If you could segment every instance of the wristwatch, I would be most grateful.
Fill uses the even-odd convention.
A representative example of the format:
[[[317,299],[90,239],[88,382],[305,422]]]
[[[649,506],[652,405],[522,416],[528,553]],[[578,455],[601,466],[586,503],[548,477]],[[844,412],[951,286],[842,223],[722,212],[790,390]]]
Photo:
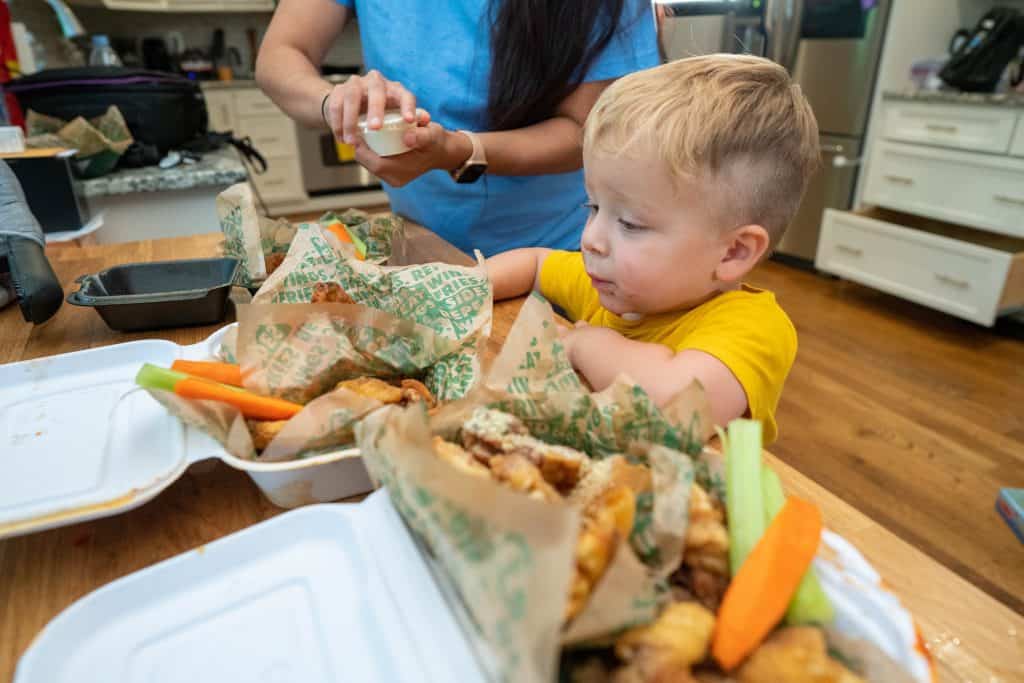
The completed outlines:
[[[457,131],[464,134],[470,139],[472,146],[472,153],[459,169],[449,172],[456,183],[462,184],[475,183],[486,171],[488,166],[483,145],[478,136],[472,132],[461,130]]]

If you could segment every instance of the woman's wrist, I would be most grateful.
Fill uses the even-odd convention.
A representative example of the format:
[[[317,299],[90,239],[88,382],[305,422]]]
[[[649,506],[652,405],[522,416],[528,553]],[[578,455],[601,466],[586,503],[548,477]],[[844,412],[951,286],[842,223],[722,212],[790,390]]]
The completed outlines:
[[[455,171],[462,167],[472,154],[473,148],[472,143],[468,136],[458,131],[446,131],[444,143],[444,164],[442,169],[450,172]]]

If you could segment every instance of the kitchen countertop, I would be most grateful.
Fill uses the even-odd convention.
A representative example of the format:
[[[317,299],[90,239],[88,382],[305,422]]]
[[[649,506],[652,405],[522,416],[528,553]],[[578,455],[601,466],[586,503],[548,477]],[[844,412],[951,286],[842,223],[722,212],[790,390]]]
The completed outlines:
[[[259,87],[256,81],[252,79],[234,79],[230,81],[217,81],[213,80],[207,81],[200,81],[200,86],[202,90],[245,89],[258,88]]]
[[[121,170],[101,177],[82,181],[84,197],[97,197],[148,192],[183,190],[215,186],[228,186],[245,180],[247,176],[246,169],[235,150],[231,147],[204,154],[202,159],[194,164],[181,164],[169,169],[162,169],[155,165],[141,168]]]
[[[970,104],[994,106],[1004,106],[1016,108],[1024,108],[1024,93],[970,93],[955,91],[924,91],[910,89],[899,91],[887,91],[882,94],[884,100],[931,102],[953,104]]]

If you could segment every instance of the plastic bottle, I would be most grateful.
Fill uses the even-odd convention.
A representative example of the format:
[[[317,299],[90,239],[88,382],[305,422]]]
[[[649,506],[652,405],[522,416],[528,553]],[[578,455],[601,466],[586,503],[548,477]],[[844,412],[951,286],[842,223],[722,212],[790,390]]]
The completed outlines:
[[[91,42],[92,46],[89,58],[89,66],[121,66],[121,62],[113,48],[111,46],[107,35],[98,34],[92,36]]]

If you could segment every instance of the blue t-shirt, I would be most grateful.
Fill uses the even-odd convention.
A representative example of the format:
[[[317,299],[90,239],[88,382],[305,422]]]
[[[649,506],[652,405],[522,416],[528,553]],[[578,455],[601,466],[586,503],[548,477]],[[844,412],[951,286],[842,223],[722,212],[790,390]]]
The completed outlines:
[[[365,67],[378,70],[388,79],[401,82],[440,125],[449,130],[487,131],[486,105],[491,66],[489,0],[450,0],[428,9],[422,0],[337,0],[355,11],[359,22]],[[431,171],[400,188],[384,185],[394,210],[430,228],[466,252],[479,248],[486,256],[516,247],[539,246],[576,250],[588,212],[580,206],[586,201],[582,171],[536,176],[501,176],[486,174],[474,184],[456,184],[445,170]],[[612,79],[659,63],[654,20],[649,0],[627,0],[617,33],[587,71],[584,81]]]

